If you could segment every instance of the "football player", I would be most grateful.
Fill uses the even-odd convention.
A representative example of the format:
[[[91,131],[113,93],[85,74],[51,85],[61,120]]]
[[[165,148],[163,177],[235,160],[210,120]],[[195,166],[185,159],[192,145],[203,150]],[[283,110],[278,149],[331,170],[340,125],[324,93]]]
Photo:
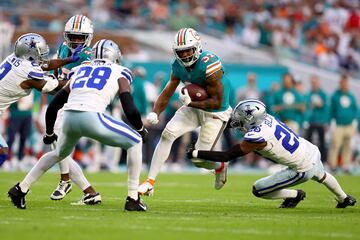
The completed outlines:
[[[199,34],[193,28],[183,28],[176,33],[172,48],[175,57],[171,64],[171,74],[170,79],[166,86],[156,101],[152,112],[148,114],[147,119],[151,124],[157,124],[159,115],[163,112],[179,84],[187,82],[199,84],[208,92],[208,99],[201,101],[192,101],[187,90],[180,94],[180,100],[183,104],[168,123],[162,133],[161,138],[155,149],[152,160],[147,180],[139,186],[139,194],[153,195],[155,179],[162,165],[168,157],[173,143],[176,139],[186,133],[196,129],[200,126],[200,133],[196,145],[198,149],[209,150],[213,149],[224,129],[230,116],[232,109],[229,105],[229,81],[224,75],[224,71],[220,58],[213,53],[208,51],[203,51]],[[217,163],[196,158],[191,158],[194,165],[201,168],[215,170],[215,189],[220,189],[225,185],[227,174],[227,166],[223,163]]]
[[[305,139],[295,134],[289,127],[266,112],[266,106],[261,102],[254,99],[250,99],[239,102],[231,116],[230,125],[233,127],[238,128],[245,134],[242,142],[234,146],[229,151],[209,151],[197,150],[193,143],[187,150],[188,157],[193,158],[199,158],[217,162],[226,162],[249,153],[254,152],[272,161],[287,166],[284,169],[267,177],[260,179],[253,184],[253,194],[257,197],[268,199],[284,199],[279,208],[295,208],[300,201],[304,199],[306,195],[303,190],[293,190],[288,188],[305,182],[310,179],[314,180],[326,186],[336,197],[337,203],[336,208],[345,208],[348,206],[354,206],[356,202],[355,198],[345,193],[335,178],[329,173],[325,171],[321,159],[321,155],[318,147]]]
[[[79,48],[81,48],[79,55],[79,59],[76,61],[65,65],[60,68],[55,69],[54,73],[58,78],[60,80],[68,81],[70,71],[75,67],[83,63],[89,63],[91,59],[91,50],[90,46],[94,31],[92,21],[84,15],[75,15],[70,18],[65,25],[64,32],[64,37],[65,41],[61,44],[57,52],[57,57],[61,59],[66,58]],[[60,177],[60,181],[55,189],[49,197],[53,200],[62,200],[72,189],[71,178],[75,183],[85,193],[79,203],[80,204],[96,204],[101,202],[101,195],[94,190],[89,182],[82,173],[77,164],[72,158],[73,157],[69,156],[59,163],[59,167],[61,175]],[[63,110],[59,111],[54,130],[55,135],[45,135],[43,140],[45,144],[51,144],[51,148],[55,149],[56,141],[55,136],[58,135],[63,117]]]
[[[125,210],[132,211],[146,211],[147,207],[140,199],[137,191],[142,161],[142,139],[146,140],[147,134],[138,111],[134,104],[130,91],[130,85],[132,81],[132,74],[130,70],[119,65],[121,57],[120,50],[114,41],[104,39],[97,42],[92,49],[92,60],[90,64],[83,64],[73,69],[73,73],[67,85],[55,95],[46,112],[46,131],[48,135],[57,136],[54,132],[54,124],[58,110],[64,106],[64,116],[56,149],[45,154],[25,177],[23,181],[17,184],[8,191],[9,196],[15,206],[22,209],[26,209],[25,197],[31,185],[38,179],[51,167],[71,154],[78,140],[84,136],[108,145],[127,149],[129,154],[128,160],[128,194],[125,205]],[[114,97],[118,92],[127,119],[137,130],[133,129],[122,121],[104,113],[107,106]]]
[[[0,117],[10,105],[21,98],[30,94],[33,88],[44,93],[52,93],[62,88],[63,83],[58,81],[54,76],[44,74],[44,71],[52,70],[61,66],[67,64],[77,61],[79,58],[79,48],[66,58],[62,59],[47,60],[49,48],[44,38],[38,34],[32,33],[28,33],[19,37],[15,43],[14,53],[8,56],[0,65]],[[3,137],[0,134],[0,166],[7,159],[8,151],[8,147]]]

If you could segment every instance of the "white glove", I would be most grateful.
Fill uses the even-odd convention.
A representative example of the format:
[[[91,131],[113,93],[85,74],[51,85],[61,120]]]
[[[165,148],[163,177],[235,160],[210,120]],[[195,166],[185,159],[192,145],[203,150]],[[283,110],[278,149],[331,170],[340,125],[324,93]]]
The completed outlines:
[[[182,103],[187,106],[191,103],[191,100],[192,102],[190,95],[189,97],[188,90],[186,89],[184,89],[184,93],[183,94],[181,90],[180,93],[180,94],[179,98]]]
[[[159,121],[157,113],[153,112],[150,112],[147,116],[146,118],[149,123],[153,125],[156,125]]]

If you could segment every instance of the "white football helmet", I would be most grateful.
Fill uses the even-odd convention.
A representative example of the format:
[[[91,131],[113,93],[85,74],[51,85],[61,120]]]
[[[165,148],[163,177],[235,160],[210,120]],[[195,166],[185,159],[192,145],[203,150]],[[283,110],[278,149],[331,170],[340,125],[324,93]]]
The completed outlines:
[[[28,60],[28,61],[35,62],[39,64],[42,61],[47,59],[49,52],[49,48],[47,44],[45,39],[40,35],[35,33],[29,33],[23,35],[19,37],[15,43],[14,52],[16,57]]]
[[[94,31],[92,21],[87,17],[83,15],[75,15],[70,18],[65,25],[64,34],[64,38],[68,46],[73,49],[77,47],[79,44],[83,44],[83,46],[90,46]]]
[[[188,67],[195,63],[198,59],[202,51],[202,49],[201,40],[199,35],[194,29],[190,28],[183,28],[179,30],[175,36],[172,48],[173,48],[174,54],[176,58],[179,63],[186,67]],[[180,58],[178,54],[180,52],[189,49],[194,49],[193,53],[190,57]]]
[[[258,100],[254,99],[247,99],[238,103],[231,115],[230,121],[230,125],[233,127],[239,128],[242,132],[246,132],[255,127],[263,123],[267,114],[266,111],[266,107],[264,103]]]
[[[106,59],[111,61],[114,63],[120,63],[122,56],[121,52],[117,44],[111,40],[106,39],[102,39],[102,40],[97,41],[94,46],[93,46],[91,55],[92,59]]]

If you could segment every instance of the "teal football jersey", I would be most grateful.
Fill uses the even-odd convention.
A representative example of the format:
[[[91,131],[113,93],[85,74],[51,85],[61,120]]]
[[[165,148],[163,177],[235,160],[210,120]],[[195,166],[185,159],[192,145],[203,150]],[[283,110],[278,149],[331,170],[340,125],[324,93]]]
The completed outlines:
[[[79,55],[80,59],[76,62],[70,63],[65,65],[59,69],[58,76],[59,79],[63,79],[68,80],[67,75],[70,73],[71,69],[82,64],[83,62],[90,61],[91,57],[91,48],[89,47],[85,47],[80,53]],[[70,57],[72,53],[71,52],[70,48],[67,46],[66,42],[63,42],[60,46],[57,52],[58,58],[62,59]]]
[[[205,88],[206,88],[206,78],[210,76],[219,70],[225,72],[220,59],[214,54],[208,51],[203,51],[200,55],[193,68],[188,70],[181,64],[175,59],[172,61],[171,70],[173,75],[178,78],[183,82],[188,82],[198,84]],[[230,84],[228,79],[224,75],[221,79],[223,86],[223,101],[220,109],[214,110],[212,109],[206,110],[212,112],[218,112],[227,110],[229,107],[229,102]]]

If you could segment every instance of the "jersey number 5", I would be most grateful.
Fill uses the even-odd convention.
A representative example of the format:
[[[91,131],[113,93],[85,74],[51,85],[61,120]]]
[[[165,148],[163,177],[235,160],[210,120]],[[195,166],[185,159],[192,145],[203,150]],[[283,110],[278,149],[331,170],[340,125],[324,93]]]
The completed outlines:
[[[282,122],[278,122],[279,124],[280,125],[276,125],[275,133],[274,134],[277,140],[279,140],[284,136],[281,142],[283,147],[289,152],[292,154],[292,153],[296,151],[299,146],[299,140],[298,142],[299,137],[289,128],[284,124]]]
[[[94,88],[100,90],[104,87],[111,74],[111,69],[108,67],[100,67],[93,69],[93,68],[89,66],[84,66],[86,67],[81,67],[78,71],[76,78],[73,83],[72,87],[73,89],[78,88],[82,88],[86,86],[88,88]]]

